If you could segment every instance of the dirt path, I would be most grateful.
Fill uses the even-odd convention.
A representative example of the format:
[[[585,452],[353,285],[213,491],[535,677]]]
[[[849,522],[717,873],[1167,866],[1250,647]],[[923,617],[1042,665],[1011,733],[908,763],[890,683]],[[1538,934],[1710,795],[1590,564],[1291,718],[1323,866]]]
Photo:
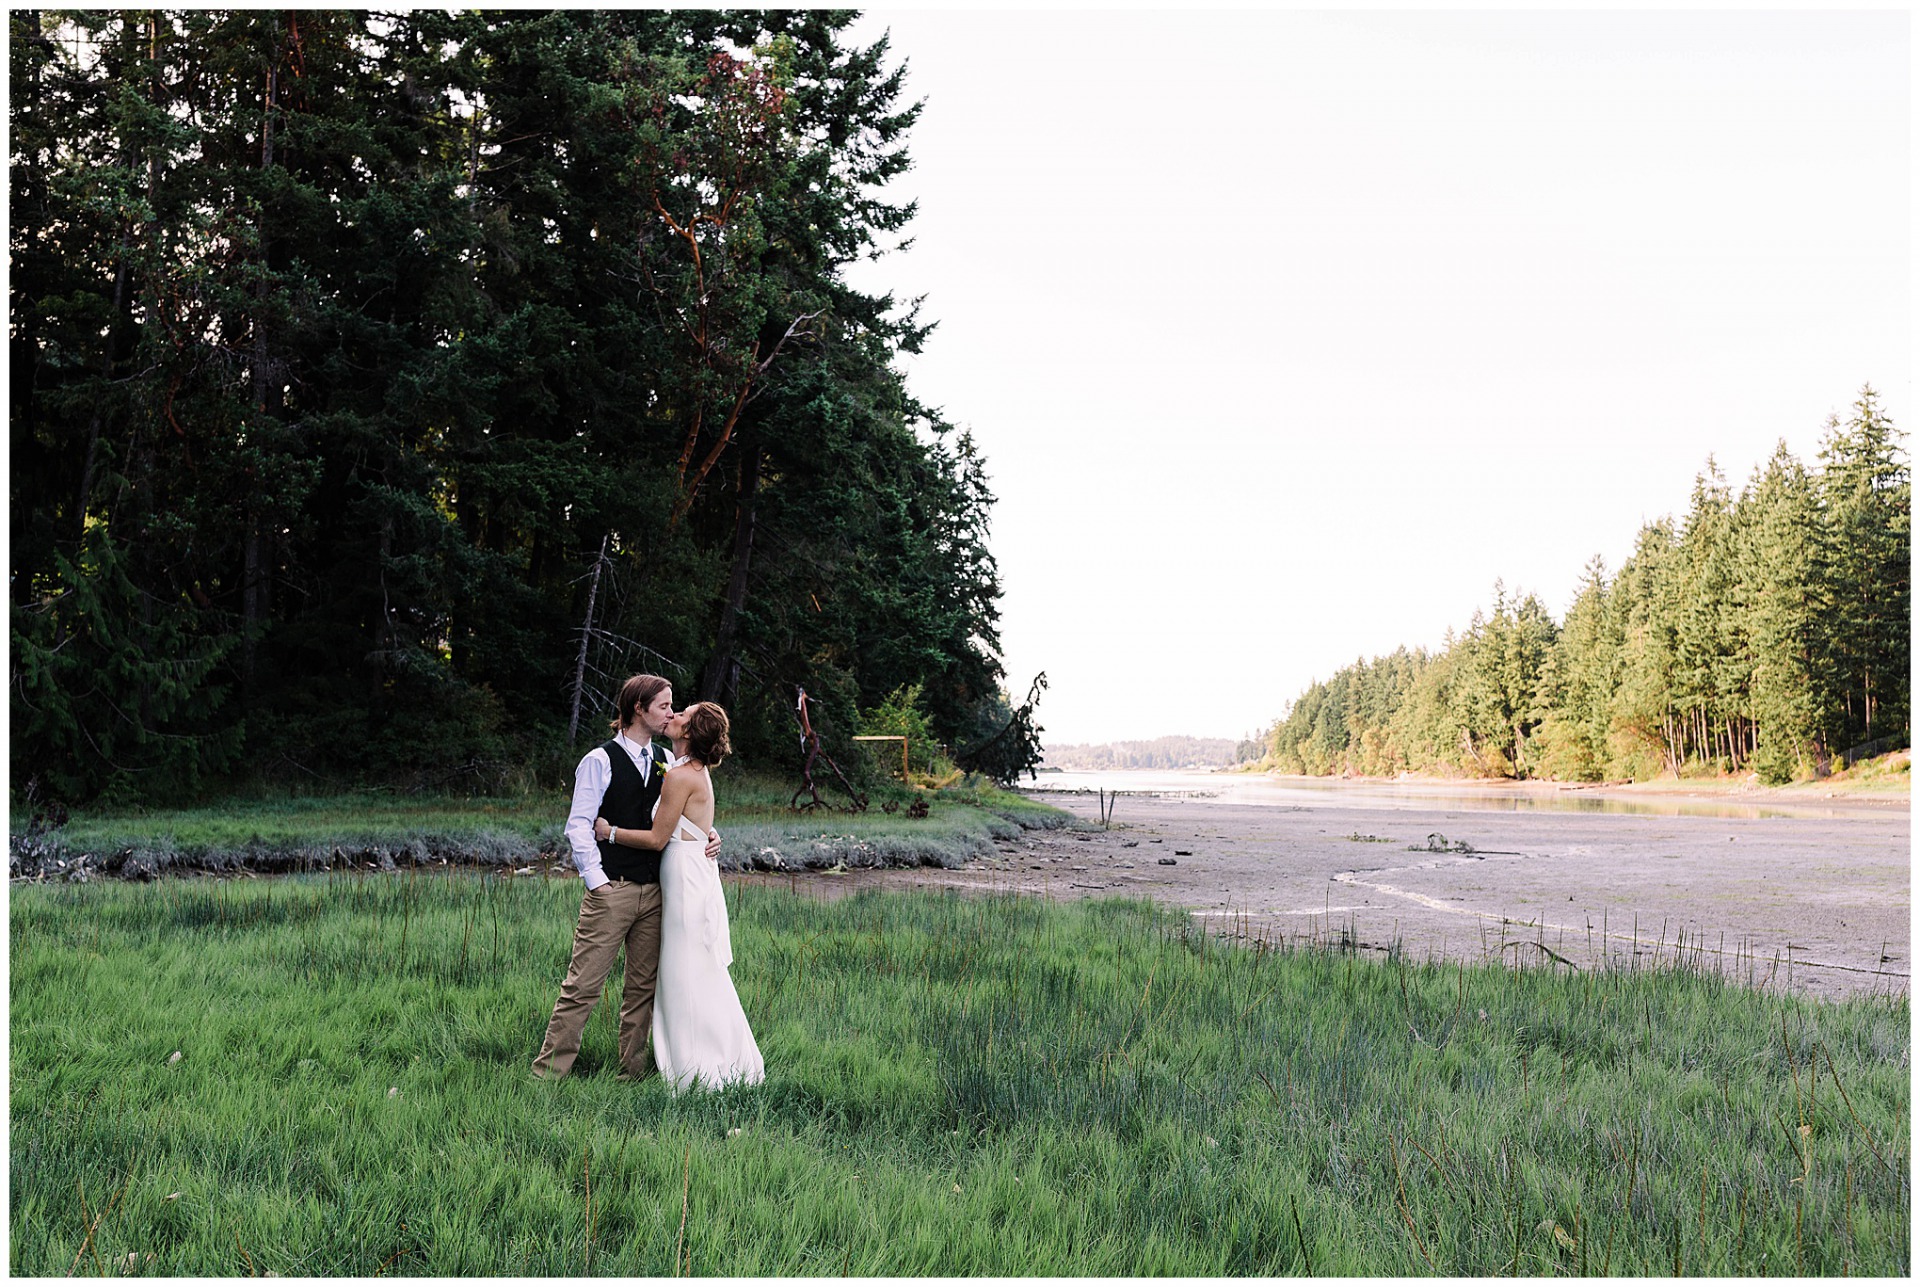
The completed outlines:
[[[1128,896],[1186,907],[1222,933],[1276,942],[1304,937],[1382,951],[1397,939],[1413,959],[1560,959],[1590,969],[1608,951],[1616,958],[1670,959],[1678,941],[1739,976],[1819,997],[1906,991],[1910,983],[1910,812],[1904,805],[1880,803],[1820,810],[1825,816],[1696,816],[1425,806],[1416,798],[1381,805],[1377,792],[1354,805],[1277,805],[1178,795],[1123,795],[1108,830],[1099,829],[1099,802],[1089,795],[1035,793],[1091,822],[1093,828],[1029,833],[1000,844],[998,855],[958,870],[868,871],[798,877],[827,894],[870,886],[1014,890],[1059,898]]]

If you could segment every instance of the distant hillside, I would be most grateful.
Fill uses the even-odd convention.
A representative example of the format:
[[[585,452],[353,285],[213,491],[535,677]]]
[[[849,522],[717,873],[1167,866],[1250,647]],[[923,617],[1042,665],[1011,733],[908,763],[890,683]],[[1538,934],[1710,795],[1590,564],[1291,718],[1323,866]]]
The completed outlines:
[[[1241,744],[1232,739],[1205,738],[1174,735],[1139,741],[1127,741],[1105,744],[1043,745],[1042,767],[1062,770],[1159,769],[1226,766],[1236,762]]]

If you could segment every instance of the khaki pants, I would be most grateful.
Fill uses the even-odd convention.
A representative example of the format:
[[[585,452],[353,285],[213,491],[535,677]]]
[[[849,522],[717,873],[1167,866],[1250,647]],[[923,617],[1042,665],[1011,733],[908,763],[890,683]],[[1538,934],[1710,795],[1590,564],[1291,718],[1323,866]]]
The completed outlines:
[[[625,1074],[639,1078],[654,1071],[649,1041],[660,949],[662,900],[660,886],[615,880],[585,894],[577,923],[569,969],[532,1070],[536,1077],[558,1078],[568,1075],[579,1051],[584,1027],[623,944],[626,954],[618,1041],[620,1063]]]

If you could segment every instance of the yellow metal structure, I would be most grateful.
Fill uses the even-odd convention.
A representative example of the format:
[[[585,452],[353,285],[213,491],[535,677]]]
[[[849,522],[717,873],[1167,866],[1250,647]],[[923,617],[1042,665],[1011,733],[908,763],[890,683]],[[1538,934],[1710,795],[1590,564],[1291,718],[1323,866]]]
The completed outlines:
[[[896,741],[900,743],[903,782],[907,781],[909,769],[908,761],[909,739],[903,735],[864,735],[854,736],[851,740],[858,742],[885,742]]]

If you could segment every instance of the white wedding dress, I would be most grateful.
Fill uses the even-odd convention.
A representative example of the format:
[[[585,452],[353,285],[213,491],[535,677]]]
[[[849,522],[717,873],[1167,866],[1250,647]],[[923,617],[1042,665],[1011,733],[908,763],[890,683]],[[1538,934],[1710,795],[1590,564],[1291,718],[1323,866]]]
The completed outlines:
[[[732,1082],[757,1083],[764,1079],[764,1064],[729,973],[732,958],[726,904],[717,864],[705,855],[706,837],[683,818],[677,820],[671,840],[662,852],[660,879],[663,906],[659,964],[652,1027],[653,1056],[664,1080],[676,1093],[701,1085],[711,1090]]]

